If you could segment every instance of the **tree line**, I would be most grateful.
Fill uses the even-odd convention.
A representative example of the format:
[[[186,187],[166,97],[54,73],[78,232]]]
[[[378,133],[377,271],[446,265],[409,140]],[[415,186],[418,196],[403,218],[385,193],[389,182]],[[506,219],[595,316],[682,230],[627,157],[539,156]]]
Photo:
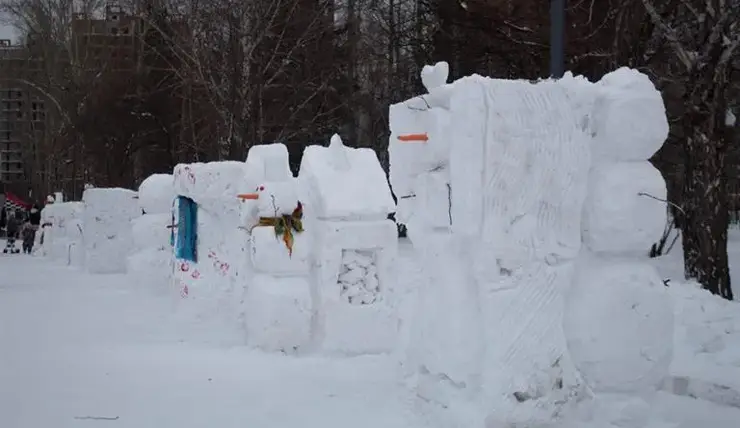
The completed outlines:
[[[549,30],[549,1],[533,0],[130,0],[118,4],[136,19],[130,37],[135,47],[129,58],[121,59],[91,52],[94,48],[73,30],[73,20],[98,15],[108,2],[101,0],[0,0],[0,9],[11,24],[35,43],[40,72],[26,76],[32,85],[53,101],[45,136],[27,164],[32,165],[33,186],[40,192],[62,189],[69,195],[79,196],[83,185],[133,187],[149,173],[169,171],[178,162],[244,159],[250,145],[278,141],[288,144],[294,169],[305,145],[325,142],[337,130],[351,145],[374,148],[387,168],[388,105],[423,92],[418,73],[423,65],[441,60],[449,61],[452,79],[475,73],[494,77],[535,79],[548,76]],[[738,135],[734,117],[740,107],[740,3],[733,0],[572,0],[567,2],[566,69],[594,80],[620,66],[631,66],[649,75],[663,93],[670,121],[670,139],[652,160],[667,179],[674,218],[683,235],[686,272],[716,294],[732,299],[726,247],[730,213],[738,211]]]

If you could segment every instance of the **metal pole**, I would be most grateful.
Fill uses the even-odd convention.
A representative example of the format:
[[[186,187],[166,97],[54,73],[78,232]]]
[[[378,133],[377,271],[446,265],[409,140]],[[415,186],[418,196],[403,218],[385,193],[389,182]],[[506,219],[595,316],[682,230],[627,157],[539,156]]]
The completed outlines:
[[[550,19],[550,24],[551,28],[550,35],[550,73],[551,77],[556,78],[562,77],[565,71],[564,47],[565,41],[565,24],[566,0],[551,0]]]

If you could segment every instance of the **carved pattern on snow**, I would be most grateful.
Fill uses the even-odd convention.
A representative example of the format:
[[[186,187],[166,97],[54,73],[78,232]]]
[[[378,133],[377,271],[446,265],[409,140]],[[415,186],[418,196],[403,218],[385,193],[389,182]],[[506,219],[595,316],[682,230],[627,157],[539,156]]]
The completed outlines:
[[[338,284],[340,287],[340,296],[352,305],[369,305],[381,299],[376,260],[375,251],[371,250],[348,250],[346,249],[342,251],[342,258],[338,280]]]

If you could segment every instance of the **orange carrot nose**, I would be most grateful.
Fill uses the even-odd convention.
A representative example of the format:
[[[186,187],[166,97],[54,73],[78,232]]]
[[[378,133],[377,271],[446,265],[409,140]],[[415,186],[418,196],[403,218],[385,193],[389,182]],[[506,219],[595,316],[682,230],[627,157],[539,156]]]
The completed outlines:
[[[397,137],[399,141],[404,142],[424,142],[428,141],[428,136],[425,132],[420,134],[408,134],[400,135]]]
[[[259,194],[257,193],[247,193],[245,194],[241,194],[237,195],[238,198],[242,200],[255,200],[259,199]]]

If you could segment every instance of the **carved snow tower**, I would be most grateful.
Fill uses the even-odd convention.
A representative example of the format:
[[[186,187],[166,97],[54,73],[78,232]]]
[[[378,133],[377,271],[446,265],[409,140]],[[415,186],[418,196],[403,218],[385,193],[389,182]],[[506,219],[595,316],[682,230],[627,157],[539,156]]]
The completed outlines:
[[[353,354],[388,352],[395,348],[398,320],[390,300],[392,273],[392,262],[397,252],[397,227],[387,216],[395,210],[395,204],[383,170],[374,151],[370,149],[345,147],[338,135],[333,135],[328,147],[314,146],[307,147],[302,159],[299,177],[308,195],[307,212],[315,238],[312,251],[315,258],[313,267],[315,312],[314,327],[314,343],[318,349],[328,353]]]
[[[254,174],[262,179],[252,193],[239,195],[245,202],[243,220],[249,221],[251,273],[245,298],[245,320],[249,344],[266,350],[292,352],[300,350],[309,344],[311,323],[313,309],[310,292],[310,236],[303,227],[303,208],[299,196],[299,187],[289,168],[287,148],[282,144],[252,146],[246,162]]]

